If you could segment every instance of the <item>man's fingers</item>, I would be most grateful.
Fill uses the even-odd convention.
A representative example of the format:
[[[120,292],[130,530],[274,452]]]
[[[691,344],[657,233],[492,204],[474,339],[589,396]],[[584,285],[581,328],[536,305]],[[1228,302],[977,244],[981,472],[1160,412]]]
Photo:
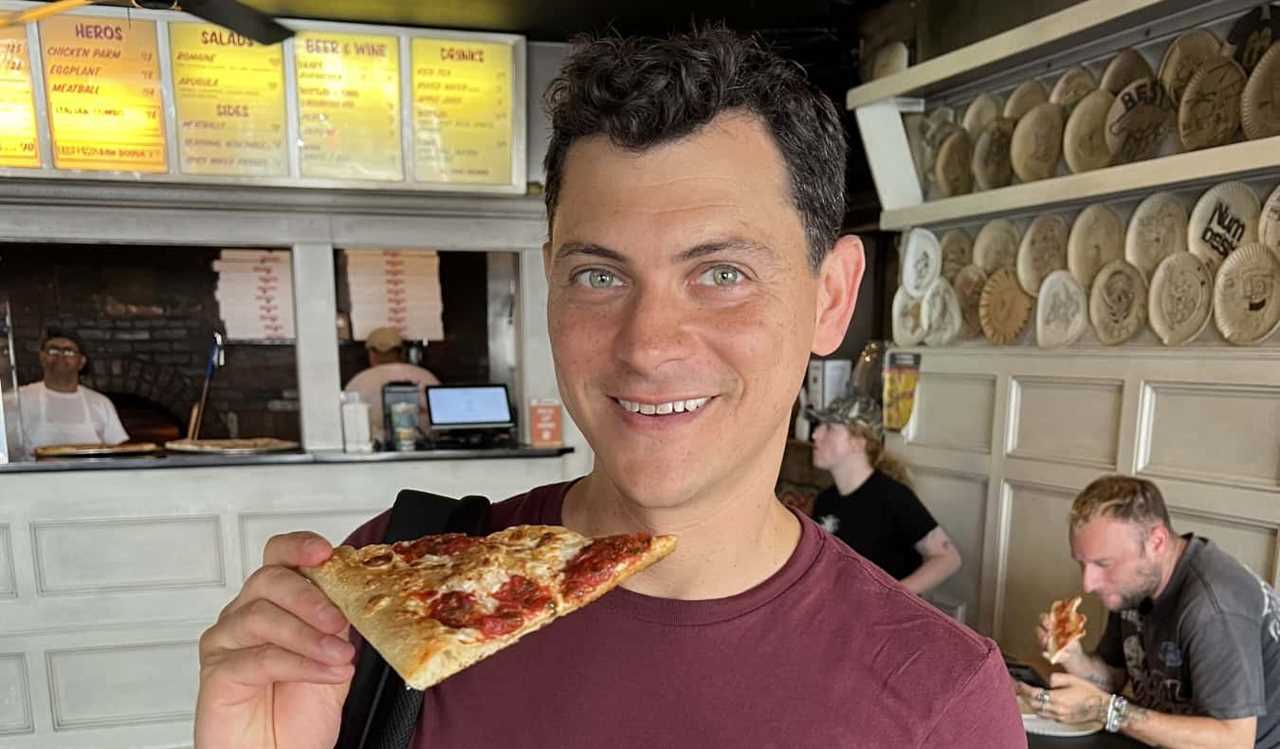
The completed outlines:
[[[323,684],[341,684],[350,680],[354,672],[354,665],[328,665],[273,645],[265,644],[252,648],[230,651],[223,651],[202,667],[202,678],[220,678],[244,686],[259,687],[279,682],[299,682]]]
[[[233,614],[241,608],[258,600],[264,599],[289,612],[311,626],[325,633],[337,635],[344,633],[348,623],[339,609],[330,602],[318,588],[294,570],[283,566],[266,566],[254,572],[245,583],[239,596],[227,606],[219,617],[220,621]]]
[[[266,645],[274,645],[327,665],[344,665],[350,663],[354,655],[354,648],[344,639],[314,628],[290,612],[265,599],[256,599],[233,612],[202,636],[199,651],[206,657],[222,651],[244,650]]]
[[[332,547],[325,538],[313,532],[301,531],[272,536],[264,547],[263,566],[279,565],[291,567],[313,566],[323,563],[332,555]]]

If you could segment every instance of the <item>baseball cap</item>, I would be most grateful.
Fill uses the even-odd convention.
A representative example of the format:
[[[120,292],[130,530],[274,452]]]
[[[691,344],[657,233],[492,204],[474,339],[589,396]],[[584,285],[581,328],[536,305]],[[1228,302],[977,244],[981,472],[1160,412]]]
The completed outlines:
[[[878,437],[883,434],[882,408],[874,399],[864,396],[845,396],[833,400],[827,407],[820,409],[810,407],[806,408],[806,414],[809,418],[826,423],[838,423],[861,426],[869,430]]]
[[[366,338],[366,348],[382,352],[390,351],[403,345],[403,340],[399,333],[395,328],[389,327],[380,327],[371,331]]]

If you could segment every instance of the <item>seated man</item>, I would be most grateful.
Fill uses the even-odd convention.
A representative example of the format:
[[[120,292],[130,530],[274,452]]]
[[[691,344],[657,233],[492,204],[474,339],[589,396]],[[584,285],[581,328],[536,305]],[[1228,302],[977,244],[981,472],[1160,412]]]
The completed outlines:
[[[103,395],[79,384],[79,376],[89,361],[74,334],[50,329],[40,345],[39,358],[43,372],[43,380],[19,387],[19,404],[25,440],[29,449],[52,445],[87,444],[119,445],[129,439],[113,404]]]
[[[859,239],[841,235],[846,149],[840,113],[794,64],[729,31],[713,29],[671,39],[600,38],[577,46],[548,94],[553,130],[547,158],[547,330],[561,396],[595,454],[591,472],[580,480],[538,488],[492,507],[490,530],[525,524],[561,525],[590,536],[641,531],[678,535],[676,551],[595,602],[424,692],[413,747],[712,747],[1009,749],[1026,743],[999,648],[916,597],[773,495],[795,401],[811,353],[830,354],[845,337],[864,264]],[[270,539],[260,568],[203,638],[194,742],[198,749],[332,748],[352,673],[347,621],[296,569],[324,561],[333,553],[323,537],[299,532]],[[358,545],[383,537],[385,514],[352,536]]]
[[[1119,731],[1154,747],[1280,747],[1280,599],[1274,589],[1211,541],[1191,534],[1174,535],[1161,491],[1148,480],[1111,475],[1094,481],[1076,498],[1070,515],[1072,557],[1081,565],[1084,592],[1096,594],[1110,613],[1098,651],[1085,654],[1078,641],[1064,649],[1066,674],[1052,674],[1050,691],[1019,685],[1018,690],[1041,714],[1066,722],[1105,721],[1108,730]],[[1128,685],[1132,691],[1131,702],[1117,695]],[[1037,632],[1047,647],[1046,621]]]

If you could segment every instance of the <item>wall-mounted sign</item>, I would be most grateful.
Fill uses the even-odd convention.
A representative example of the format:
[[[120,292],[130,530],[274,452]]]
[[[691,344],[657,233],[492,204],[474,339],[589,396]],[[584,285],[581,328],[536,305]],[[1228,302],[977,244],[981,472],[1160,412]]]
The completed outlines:
[[[308,31],[294,36],[299,115],[300,163],[302,176],[335,179],[404,180],[401,135],[399,37]]]
[[[55,167],[62,169],[155,172],[167,171],[163,107],[155,22],[134,19],[64,15],[39,21],[41,48]]]
[[[283,45],[265,46],[212,24],[174,23],[168,26],[181,172],[197,175],[265,176],[286,176],[289,172],[283,59]]]
[[[413,38],[412,43],[413,141],[414,179],[428,182],[508,185],[512,179],[513,48],[510,44],[444,39]]]
[[[26,31],[24,27],[0,28],[0,166],[37,168],[41,167]]]

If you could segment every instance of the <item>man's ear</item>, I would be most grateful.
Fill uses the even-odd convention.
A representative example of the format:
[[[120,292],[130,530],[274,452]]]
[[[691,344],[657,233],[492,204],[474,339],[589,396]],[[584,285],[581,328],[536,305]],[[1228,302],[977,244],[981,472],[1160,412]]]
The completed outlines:
[[[79,356],[79,365],[77,369],[78,372],[82,372],[88,364],[88,359],[85,355],[81,354]]]
[[[542,252],[544,268],[544,276],[549,284],[550,278],[552,267],[553,254],[551,241],[548,239],[542,246]]]
[[[843,341],[855,308],[859,289],[865,269],[865,256],[862,242],[856,235],[847,235],[840,238],[826,256],[818,273],[818,291],[816,299],[816,323],[811,351],[816,355],[825,356],[836,350]]]

